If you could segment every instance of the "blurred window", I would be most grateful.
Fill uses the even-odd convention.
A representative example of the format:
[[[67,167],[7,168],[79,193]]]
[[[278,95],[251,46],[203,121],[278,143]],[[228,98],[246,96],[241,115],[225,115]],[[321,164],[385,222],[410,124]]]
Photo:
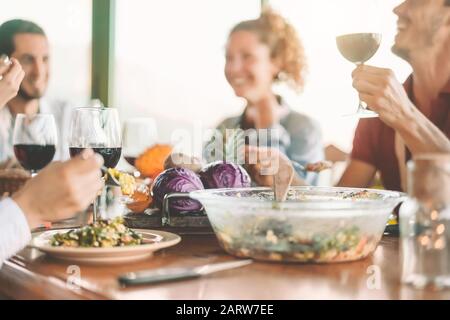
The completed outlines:
[[[41,26],[48,36],[51,48],[51,75],[49,87],[46,97],[65,100],[74,103],[86,102],[90,96],[91,48],[92,16],[92,0],[14,0],[3,3],[0,13],[0,24],[11,19],[21,19],[30,20]]]
[[[407,63],[394,55],[391,50],[396,32],[396,24],[397,16],[391,11],[403,0],[318,0],[313,1],[307,0],[270,0],[271,6],[290,21],[296,28],[303,42],[307,55],[309,68],[304,93],[299,96],[291,95],[289,100],[296,109],[311,116],[319,121],[324,134],[324,140],[326,144],[333,143],[348,153],[351,149],[353,136],[358,119],[344,116],[353,113],[357,110],[358,97],[356,92],[352,87],[351,73],[355,66],[344,58],[337,49],[335,40],[337,28],[347,19],[358,14],[371,1],[375,10],[371,15],[377,15],[379,22],[379,30],[382,34],[381,45],[374,57],[366,64],[393,69],[399,80],[403,82],[412,70]],[[343,3],[350,4],[355,4],[343,8]]]
[[[192,128],[190,122],[200,121],[205,126],[215,126],[222,118],[242,112],[243,103],[235,97],[224,76],[223,71],[225,56],[225,45],[230,29],[241,20],[254,19],[260,15],[260,0],[229,0],[225,1],[193,0],[189,1],[177,0],[117,0],[116,15],[116,46],[114,105],[119,108],[122,119],[137,116],[153,116],[158,124],[158,133],[161,139],[168,141],[173,130],[181,127]]]

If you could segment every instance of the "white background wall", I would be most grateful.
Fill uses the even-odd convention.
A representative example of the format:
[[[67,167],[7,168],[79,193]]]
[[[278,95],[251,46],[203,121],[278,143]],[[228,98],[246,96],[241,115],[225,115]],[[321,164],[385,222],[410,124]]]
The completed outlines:
[[[162,140],[168,140],[172,131],[179,127],[191,127],[191,122],[196,121],[207,127],[215,126],[224,117],[241,113],[243,102],[234,96],[223,75],[224,57],[224,47],[228,33],[234,24],[243,19],[250,19],[259,16],[260,0],[234,0],[220,1],[198,0],[185,1],[179,0],[136,0],[132,1],[118,0],[117,17],[117,46],[115,103],[120,110],[123,119],[139,115],[154,116],[159,124],[158,129]],[[337,5],[343,1],[329,0],[272,0],[271,4],[296,27],[304,43],[309,61],[309,74],[304,93],[300,96],[289,93],[288,98],[294,108],[319,120],[324,132],[325,143],[333,143],[349,152],[357,119],[342,117],[355,111],[357,106],[357,96],[351,85],[351,71],[355,68],[338,53],[335,43],[338,22],[335,18],[356,14],[369,0],[356,0],[359,5],[347,7],[348,11],[339,13]],[[373,65],[393,68],[400,80],[404,80],[410,71],[408,65],[393,55],[390,50],[396,30],[396,18],[392,12],[393,7],[401,0],[380,0],[376,2],[379,19],[383,37],[382,44],[377,54],[369,62]]]
[[[150,116],[156,118],[161,141],[168,141],[173,130],[177,128],[191,128],[194,121],[205,127],[213,127],[224,117],[240,113],[244,102],[234,96],[223,75],[224,49],[227,35],[232,26],[242,20],[259,16],[260,0],[189,0],[117,0],[116,55],[116,82],[113,105],[119,108],[122,120],[136,116]],[[334,143],[349,152],[357,120],[341,116],[355,111],[358,97],[351,86],[350,74],[354,66],[340,56],[335,45],[335,37],[340,16],[353,16],[368,0],[272,0],[270,4],[295,25],[304,43],[309,61],[309,73],[304,93],[300,96],[289,93],[287,97],[294,108],[319,120],[324,131],[325,143]],[[78,103],[86,101],[89,96],[90,80],[91,17],[91,0],[1,0],[0,23],[12,18],[30,19],[41,25],[48,34],[52,47],[52,76],[48,96],[62,98]],[[396,30],[395,20],[392,9],[400,0],[376,0],[378,11],[383,37],[382,44],[377,54],[370,60],[370,64],[394,69],[400,80],[404,80],[410,71],[409,66],[390,52]],[[349,8],[347,12],[340,12],[337,5],[346,1],[357,1],[358,5]]]
[[[303,40],[309,63],[309,71],[307,83],[304,92],[301,96],[290,96],[293,105],[301,111],[319,120],[322,126],[324,134],[325,143],[333,143],[346,151],[350,151],[354,130],[358,120],[353,117],[345,117],[345,115],[353,113],[357,110],[358,98],[357,93],[352,87],[351,73],[355,66],[343,58],[336,47],[335,40],[336,35],[354,32],[351,28],[355,26],[359,27],[374,26],[382,33],[382,41],[379,50],[367,64],[393,69],[400,80],[404,81],[411,70],[408,64],[390,52],[396,32],[396,17],[391,10],[403,0],[316,0],[312,1],[306,0],[295,1],[287,0],[272,0],[273,7],[293,23]],[[368,8],[367,14],[359,14]],[[352,23],[356,16],[357,23]]]
[[[191,121],[201,122],[205,126],[214,126],[224,117],[238,113],[242,110],[243,102],[235,98],[224,77],[223,72],[226,39],[230,28],[242,19],[256,18],[260,11],[260,0],[233,0],[221,1],[199,0],[186,1],[178,0],[132,0],[133,6],[126,0],[117,0],[117,15],[115,104],[119,109],[123,118],[142,115],[154,116],[159,124],[158,129],[161,140],[168,141],[173,130],[179,128],[192,128]]]
[[[51,75],[48,96],[53,98],[69,100],[74,103],[85,103],[90,95],[91,47],[91,28],[92,4],[91,0],[14,0],[10,1],[0,0],[0,24],[8,20],[20,18],[33,21],[42,27],[48,36],[51,46]]]

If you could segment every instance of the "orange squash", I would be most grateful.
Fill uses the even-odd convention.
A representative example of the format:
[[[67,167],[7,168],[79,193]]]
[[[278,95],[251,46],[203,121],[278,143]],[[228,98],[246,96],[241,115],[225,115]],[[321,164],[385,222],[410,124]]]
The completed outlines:
[[[140,173],[144,176],[149,178],[154,179],[164,170],[164,163],[166,159],[171,153],[173,148],[167,144],[156,144],[149,148],[137,158],[135,162],[135,166]]]

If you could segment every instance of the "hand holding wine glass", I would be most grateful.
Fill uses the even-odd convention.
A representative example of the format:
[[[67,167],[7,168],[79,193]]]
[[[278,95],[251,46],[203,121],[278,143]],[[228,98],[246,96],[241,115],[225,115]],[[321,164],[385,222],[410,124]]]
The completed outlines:
[[[24,77],[24,72],[19,62],[15,59],[10,60],[5,54],[0,57],[0,109],[4,107],[6,103],[16,95],[19,89],[21,83]]]
[[[389,126],[396,129],[398,125],[404,125],[412,117],[415,107],[409,98],[403,86],[397,78],[392,70],[384,68],[380,68],[366,65],[362,65],[357,67],[352,73],[353,82],[353,86],[359,93],[360,99],[369,105],[373,111],[377,112],[381,120]]]
[[[52,161],[56,150],[57,136],[56,126],[54,116],[50,114],[40,114],[32,115],[18,114],[16,117],[13,136],[13,142],[15,155],[21,165],[26,169],[31,171],[32,175],[36,175],[37,171],[43,168]]]
[[[100,168],[103,163],[102,158],[91,151],[93,150],[87,150],[82,154],[65,162],[57,161],[53,162],[40,172],[38,176],[30,180],[17,192],[13,196],[13,198],[23,211],[31,228],[39,227],[45,221],[56,221],[72,217],[75,213],[86,208],[103,185],[103,181],[100,177]]]

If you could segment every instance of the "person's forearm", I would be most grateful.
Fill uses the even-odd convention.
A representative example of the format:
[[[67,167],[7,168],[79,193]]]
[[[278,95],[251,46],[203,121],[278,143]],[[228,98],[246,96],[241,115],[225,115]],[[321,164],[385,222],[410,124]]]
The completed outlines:
[[[20,250],[24,248],[31,238],[30,228],[28,226],[26,218],[17,204],[11,199],[6,199],[1,201],[0,202],[0,264]]]
[[[34,212],[36,210],[33,199],[22,189],[21,189],[12,196],[12,198],[17,205],[22,211],[31,230],[38,227],[44,222],[39,219],[39,215]]]
[[[405,144],[413,155],[421,153],[437,152],[448,153],[450,152],[450,141],[443,132],[419,111],[415,107],[411,111],[395,128],[403,139]]]

